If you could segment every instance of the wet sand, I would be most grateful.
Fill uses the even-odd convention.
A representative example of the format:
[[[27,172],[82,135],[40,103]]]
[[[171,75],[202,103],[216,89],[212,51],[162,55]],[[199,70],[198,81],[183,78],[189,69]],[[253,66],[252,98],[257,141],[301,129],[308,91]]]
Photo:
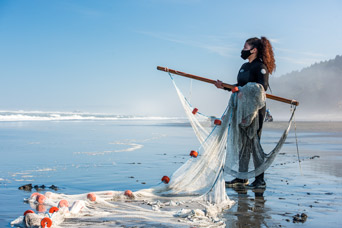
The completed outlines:
[[[226,220],[226,227],[342,227],[342,217],[341,219],[342,205],[342,122],[296,122],[300,160],[300,167],[298,160],[293,126],[288,138],[287,142],[271,167],[266,171],[265,176],[267,187],[265,191],[258,191],[246,190],[242,188],[238,189],[233,189],[227,188],[227,192],[230,198],[236,201],[235,205],[224,213],[224,217]],[[266,123],[264,127],[264,136],[270,134],[279,134],[286,127],[286,122],[276,122],[272,123]]]
[[[153,186],[160,181],[160,170],[166,173],[171,173],[184,162],[188,154],[183,152],[186,147],[198,144],[190,125],[182,123],[148,123],[133,125],[112,124],[104,125],[96,122],[84,123],[35,123],[28,123],[27,128],[20,125],[14,135],[18,135],[24,127],[23,141],[19,137],[16,143],[26,150],[22,156],[26,154],[35,155],[27,149],[33,148],[37,155],[44,153],[47,160],[58,160],[61,164],[51,164],[40,167],[36,173],[32,171],[29,178],[34,180],[35,184],[57,185],[63,187],[57,193],[75,194],[109,189],[122,190],[129,188],[135,191]],[[342,227],[342,221],[340,217],[342,209],[342,122],[296,122],[301,169],[299,167],[293,126],[287,140],[272,166],[266,171],[265,176],[267,187],[264,192],[239,189],[227,189],[228,196],[236,202],[234,206],[222,214],[227,227]],[[24,178],[25,170],[32,170],[31,166],[38,167],[38,159],[23,159],[18,168],[6,152],[3,169],[22,174],[15,176],[10,173],[6,176],[1,177],[3,183],[0,187],[0,194],[3,204],[8,206],[0,208],[0,227],[10,227],[8,223],[28,209],[29,205],[23,203],[23,198],[27,198],[31,193],[18,190],[19,186],[30,182]],[[273,148],[286,126],[286,122],[265,123],[262,138],[262,145],[266,152]],[[130,153],[111,153],[104,155],[91,156],[81,153],[74,153],[81,151],[94,151],[121,150],[121,147],[112,148],[117,139],[126,142],[127,138],[133,138],[145,146]],[[109,224],[97,221],[97,225],[103,227],[147,227],[147,224]],[[58,131],[48,131],[54,133],[44,138],[46,134],[45,128],[52,126],[60,130],[63,134]],[[26,129],[37,131],[40,126],[43,130],[41,135],[27,134]],[[59,136],[71,131],[67,138],[60,138],[60,144],[55,135]],[[168,134],[168,137],[156,137],[155,132],[161,135]],[[300,216],[303,212],[307,215],[306,220]],[[46,155],[46,148],[54,153]],[[25,160],[32,161],[32,164],[25,164]],[[85,176],[84,169],[90,169]],[[41,142],[33,144],[27,144],[27,142]],[[26,181],[16,181],[17,177]],[[7,146],[10,150],[13,141]],[[93,133],[97,133],[95,142]],[[68,174],[68,170],[72,171],[72,175]],[[298,214],[297,221],[293,218]],[[13,147],[14,153],[18,147]],[[66,162],[65,157],[71,158]],[[145,137],[152,137],[148,141]]]

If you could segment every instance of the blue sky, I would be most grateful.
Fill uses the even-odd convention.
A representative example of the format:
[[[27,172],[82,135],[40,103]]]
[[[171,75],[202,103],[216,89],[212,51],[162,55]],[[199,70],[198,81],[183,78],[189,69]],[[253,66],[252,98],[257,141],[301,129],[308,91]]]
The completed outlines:
[[[292,0],[285,1],[173,0],[64,0],[38,1],[0,0],[0,110],[82,111],[121,114],[176,116],[182,115],[182,110],[167,74],[156,70],[158,65],[235,84],[238,70],[244,61],[239,56],[246,38],[265,36],[269,38],[273,45],[276,58],[277,70],[272,77],[277,77],[320,61],[334,58],[337,54],[342,54],[342,16],[341,11],[342,1]],[[192,82],[192,102],[207,113],[217,115],[224,110],[229,94],[214,87],[200,82]],[[190,80],[177,78],[177,83],[188,93],[190,86]]]

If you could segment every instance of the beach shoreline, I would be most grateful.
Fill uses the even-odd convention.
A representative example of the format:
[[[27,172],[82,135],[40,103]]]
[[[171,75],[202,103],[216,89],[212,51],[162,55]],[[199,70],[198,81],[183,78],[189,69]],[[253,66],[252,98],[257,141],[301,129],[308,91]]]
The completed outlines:
[[[160,180],[161,171],[171,173],[187,159],[187,152],[181,152],[186,148],[197,143],[189,124],[172,121],[149,121],[135,122],[131,124],[127,122],[94,121],[85,122],[7,123],[2,123],[0,132],[7,142],[3,144],[7,151],[21,151],[30,153],[32,164],[14,163],[16,156],[6,158],[2,164],[3,169],[10,174],[6,176],[0,176],[0,193],[6,206],[0,209],[0,227],[10,227],[8,224],[30,207],[22,201],[33,192],[25,192],[17,189],[20,185],[28,184],[30,179],[36,184],[56,185],[62,188],[55,193],[73,194],[99,190],[124,190],[128,187],[134,191],[155,186]],[[225,222],[227,227],[328,227],[340,227],[341,223],[338,216],[342,209],[342,173],[340,169],[342,158],[342,144],[341,140],[342,122],[311,122],[297,121],[296,125],[299,154],[301,162],[299,167],[296,145],[296,139],[293,126],[287,140],[272,166],[266,171],[265,176],[267,187],[265,192],[239,191],[227,188],[227,193],[230,199],[236,201],[232,207],[222,213],[222,218]],[[266,151],[272,148],[286,126],[286,122],[273,122],[264,124],[262,142]],[[118,149],[133,142],[142,146],[133,151],[107,153],[103,155],[91,151],[106,151],[109,147],[122,146]],[[38,162],[37,157],[46,154],[47,149],[53,152],[47,160],[57,160],[45,167]],[[304,222],[294,222],[294,217],[303,213],[308,216]],[[64,156],[68,156],[72,161],[69,165],[66,161]],[[83,149],[94,154],[95,156],[83,153]],[[117,134],[113,137],[117,140],[121,137],[120,142],[113,140],[112,134]],[[120,227],[131,227],[130,225],[120,224]],[[135,227],[145,226],[136,222]],[[102,227],[116,227],[109,225],[102,224]],[[7,139],[19,138],[12,142]],[[84,170],[89,170],[85,178]],[[31,167],[38,167],[35,172]],[[65,171],[72,171],[71,175]],[[98,178],[106,172],[105,176]],[[125,141],[125,145],[119,143]],[[98,140],[101,135],[102,141]],[[62,152],[66,154],[57,155]]]

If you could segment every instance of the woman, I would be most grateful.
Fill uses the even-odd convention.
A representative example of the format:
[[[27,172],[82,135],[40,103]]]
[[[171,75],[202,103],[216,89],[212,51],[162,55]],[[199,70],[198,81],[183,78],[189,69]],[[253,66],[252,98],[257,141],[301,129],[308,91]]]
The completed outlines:
[[[275,62],[273,51],[270,41],[265,37],[258,38],[254,37],[249,39],[245,42],[243,50],[241,52],[241,58],[245,60],[248,59],[248,62],[244,63],[241,67],[238,74],[237,78],[237,82],[236,86],[240,86],[241,87],[245,85],[249,82],[254,82],[258,83],[262,85],[266,91],[268,87],[268,83],[269,73],[273,73],[276,67]],[[242,179],[236,178],[233,180],[225,183],[228,187],[232,187],[238,185],[247,185],[248,188],[265,188],[266,184],[264,180],[264,173],[263,173],[255,177],[255,181],[251,184],[248,185],[248,179]],[[260,141],[262,128],[265,116],[266,106],[258,110],[259,117],[259,128],[257,132]],[[243,172],[247,171],[246,166],[248,170],[248,164],[242,164],[250,161],[244,161],[240,160],[240,171]],[[231,91],[230,89],[224,88],[221,81],[217,80],[215,87]]]

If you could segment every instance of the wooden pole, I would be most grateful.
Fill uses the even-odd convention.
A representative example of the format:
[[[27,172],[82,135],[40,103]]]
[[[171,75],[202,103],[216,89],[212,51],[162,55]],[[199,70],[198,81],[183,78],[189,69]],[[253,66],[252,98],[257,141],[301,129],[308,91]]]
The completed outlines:
[[[214,84],[217,82],[214,80],[210,79],[194,75],[178,71],[170,69],[165,67],[157,66],[157,69],[161,71],[170,72],[170,73],[182,76],[205,82],[212,84]],[[299,102],[295,100],[288,99],[273,95],[269,94],[266,94],[266,97],[270,99],[286,103],[291,104],[298,106],[299,104]],[[235,87],[235,86],[226,83],[222,83],[222,85],[223,87],[231,89]]]

